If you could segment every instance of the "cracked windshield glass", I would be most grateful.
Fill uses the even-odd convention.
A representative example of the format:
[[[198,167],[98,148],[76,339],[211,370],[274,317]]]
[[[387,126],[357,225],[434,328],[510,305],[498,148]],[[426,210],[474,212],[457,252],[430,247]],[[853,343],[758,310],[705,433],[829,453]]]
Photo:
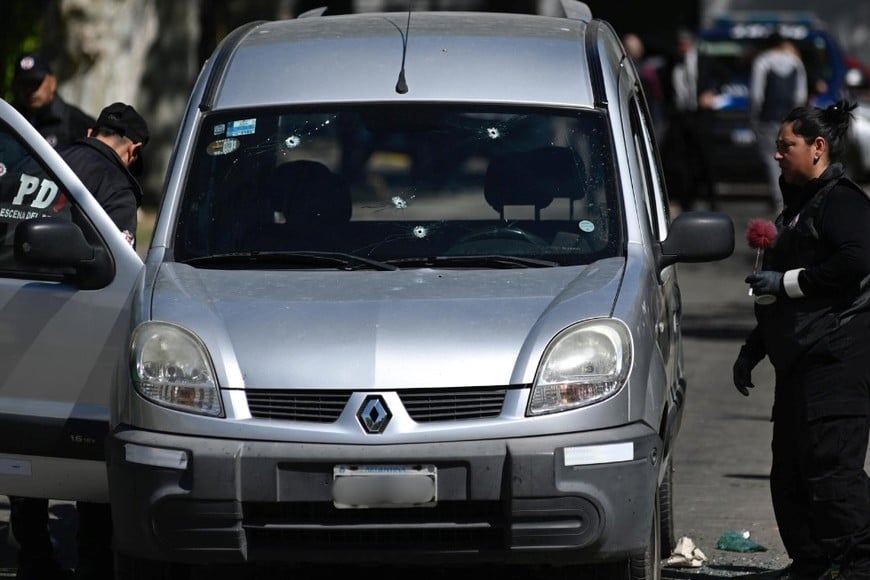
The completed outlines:
[[[260,111],[209,117],[201,129],[176,230],[175,259],[199,266],[352,268],[383,267],[533,267],[584,264],[622,252],[622,227],[605,119],[596,111],[565,111],[468,109],[434,106],[390,106],[326,110]]]

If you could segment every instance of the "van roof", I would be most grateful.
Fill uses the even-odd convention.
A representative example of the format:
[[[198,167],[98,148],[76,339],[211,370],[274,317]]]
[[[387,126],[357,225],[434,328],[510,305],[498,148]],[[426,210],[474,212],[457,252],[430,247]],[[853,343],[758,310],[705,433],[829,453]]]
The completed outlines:
[[[515,14],[439,12],[411,12],[401,12],[299,18],[294,20],[255,23],[239,30],[222,42],[209,74],[215,77],[207,108],[220,109],[296,104],[383,102],[421,102],[508,103],[592,107],[594,102],[587,57],[587,34],[591,27],[587,20]],[[408,90],[404,95],[395,91],[403,60],[403,39],[408,38],[404,60]]]

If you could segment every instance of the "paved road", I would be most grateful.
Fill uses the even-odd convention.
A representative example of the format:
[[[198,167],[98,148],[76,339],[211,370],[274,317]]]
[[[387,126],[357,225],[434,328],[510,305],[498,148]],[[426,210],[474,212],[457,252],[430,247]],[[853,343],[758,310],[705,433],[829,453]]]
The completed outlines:
[[[758,366],[753,376],[756,388],[749,398],[742,397],[732,386],[731,367],[740,345],[754,323],[752,300],[748,295],[744,278],[752,269],[754,257],[745,240],[746,223],[753,217],[767,217],[765,204],[758,202],[728,202],[719,209],[730,214],[735,224],[736,242],[734,255],[727,260],[709,264],[685,264],[678,267],[684,305],[683,327],[685,360],[689,389],[682,430],[675,449],[675,522],[677,535],[690,537],[709,559],[707,565],[691,572],[699,578],[761,573],[784,567],[789,563],[780,542],[770,502],[768,480],[770,457],[769,442],[772,431],[769,419],[772,402],[773,370],[765,360]],[[766,552],[747,554],[716,550],[717,539],[728,530],[748,530],[752,539],[767,548]],[[674,578],[689,575],[687,570],[665,568],[664,576]]]
[[[737,231],[736,252],[731,258],[712,264],[679,265],[679,278],[683,289],[685,350],[689,392],[682,430],[676,447],[674,489],[676,534],[692,539],[708,558],[707,565],[697,569],[665,568],[664,578],[701,580],[735,576],[763,577],[788,564],[779,538],[770,504],[768,484],[770,425],[768,419],[772,401],[773,372],[766,361],[759,366],[754,377],[757,387],[749,398],[741,397],[731,385],[731,365],[742,340],[752,325],[752,303],[743,280],[752,267],[753,255],[745,243],[745,225],[751,217],[765,217],[765,206],[759,202],[729,201],[719,208],[732,215]],[[725,531],[747,529],[755,541],[768,549],[764,552],[748,554],[716,550],[716,540]],[[75,514],[68,504],[58,503],[53,508],[61,546],[71,545]],[[14,552],[2,540],[6,530],[0,526],[0,577],[14,576]],[[278,572],[260,571],[255,575],[227,573],[203,575],[211,580],[246,577],[269,578],[286,577]],[[395,575],[378,569],[378,576],[440,577],[439,571],[396,571]],[[518,571],[489,568],[482,572],[484,577],[525,577]],[[314,578],[328,576],[324,570],[294,572],[294,578]],[[4,504],[0,503],[0,520],[5,520]],[[65,558],[71,563],[72,555],[65,549]],[[347,569],[334,572],[346,575]]]

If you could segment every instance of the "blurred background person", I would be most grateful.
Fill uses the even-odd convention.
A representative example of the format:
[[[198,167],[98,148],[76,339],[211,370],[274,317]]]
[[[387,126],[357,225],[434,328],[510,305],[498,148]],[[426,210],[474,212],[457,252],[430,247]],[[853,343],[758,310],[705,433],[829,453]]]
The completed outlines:
[[[692,210],[699,196],[713,204],[716,183],[709,145],[710,141],[709,130],[711,123],[710,115],[717,103],[717,93],[712,75],[700,68],[696,39],[692,32],[684,29],[678,32],[677,37],[675,60],[671,68],[667,120],[668,126],[662,146],[662,159],[670,198],[680,205],[679,210]]]
[[[780,169],[778,161],[775,159],[777,135],[782,121],[794,107],[806,105],[808,96],[807,74],[799,52],[793,43],[774,32],[768,39],[768,47],[755,58],[752,65],[750,84],[750,120],[756,136],[756,143],[767,173],[768,183],[768,192],[774,215],[779,215],[783,208],[783,200],[779,185]]]
[[[633,62],[639,74],[646,98],[653,125],[653,129],[658,139],[663,135],[665,103],[665,93],[663,84],[659,75],[663,64],[659,59],[654,59],[646,55],[645,45],[639,35],[632,33],[626,33],[622,39],[626,52]]]
[[[57,93],[58,87],[58,79],[53,73],[47,61],[40,54],[26,54],[19,57],[15,64],[15,70],[13,83],[14,105],[22,114],[43,136],[54,148],[71,143],[77,139],[85,137],[89,128],[93,126],[95,119],[78,108],[65,102]]]

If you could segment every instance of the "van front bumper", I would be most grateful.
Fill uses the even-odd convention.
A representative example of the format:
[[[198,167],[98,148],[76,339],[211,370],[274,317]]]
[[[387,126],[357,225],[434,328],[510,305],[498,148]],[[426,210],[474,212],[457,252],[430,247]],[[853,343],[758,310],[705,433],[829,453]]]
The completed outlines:
[[[138,558],[191,563],[232,562],[363,562],[418,563],[424,553],[427,561],[573,564],[621,559],[644,550],[650,538],[662,446],[659,435],[643,423],[613,429],[528,438],[393,445],[337,445],[228,440],[163,434],[121,427],[108,438],[108,473],[117,549]],[[337,466],[433,466],[437,472],[437,501],[424,507],[341,509],[334,504],[333,481]]]

